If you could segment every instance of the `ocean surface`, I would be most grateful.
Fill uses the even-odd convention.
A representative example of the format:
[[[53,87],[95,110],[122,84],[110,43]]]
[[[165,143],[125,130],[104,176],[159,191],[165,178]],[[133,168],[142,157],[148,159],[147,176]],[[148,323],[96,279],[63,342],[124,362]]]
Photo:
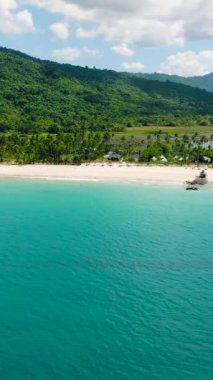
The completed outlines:
[[[0,180],[0,380],[170,380],[213,380],[213,189],[204,188],[197,192],[186,192],[182,186],[147,186],[139,184],[127,184],[45,181]]]

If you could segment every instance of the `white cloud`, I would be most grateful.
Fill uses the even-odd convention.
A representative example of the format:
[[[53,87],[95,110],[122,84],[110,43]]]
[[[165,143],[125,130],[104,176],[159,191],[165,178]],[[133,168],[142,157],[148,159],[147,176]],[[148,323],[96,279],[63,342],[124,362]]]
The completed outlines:
[[[76,37],[81,38],[93,38],[97,36],[99,34],[99,30],[95,29],[85,29],[81,27],[78,27],[76,31]]]
[[[61,49],[57,49],[53,50],[53,57],[60,61],[72,61],[76,60],[81,57],[81,53],[80,49],[75,48],[71,47],[69,47],[67,48]]]
[[[72,21],[79,23],[77,31],[77,36],[83,38],[92,38],[99,35],[109,41],[115,42],[119,44],[124,43],[133,43],[142,46],[182,46],[186,40],[190,40],[204,38],[213,38],[213,1],[209,0],[177,0],[103,0],[19,0],[20,2],[33,5],[47,10],[50,12],[64,16],[67,22]],[[88,29],[84,29],[84,23],[87,24]]]
[[[114,21],[103,24],[100,31],[103,36],[109,41],[124,41],[127,43],[134,43],[140,46],[154,47],[155,46],[171,46],[173,45],[178,46],[182,46],[184,42],[183,33],[182,23],[178,21],[176,22],[172,22],[152,20],[146,20],[135,18],[136,19],[126,20],[128,19]]]
[[[68,19],[73,20],[79,22],[94,22],[98,14],[95,9],[87,9],[84,7],[78,5],[75,1],[57,0],[20,0],[21,2],[25,4],[29,4],[39,8],[44,9],[50,12],[51,13],[63,15]]]
[[[83,52],[88,55],[93,57],[97,57],[100,56],[100,51],[97,49],[92,49],[87,47],[83,47],[82,49],[82,53]]]
[[[67,40],[69,36],[69,27],[67,23],[65,22],[57,22],[59,23],[55,23],[51,25],[50,24],[50,29],[52,32],[55,39],[63,40]]]
[[[204,75],[212,72],[213,68],[213,50],[208,51],[202,51],[197,53],[192,51],[180,52],[174,55],[168,56],[166,60],[162,63],[160,67],[160,71],[164,73],[185,76]]]
[[[27,33],[34,32],[35,28],[32,15],[27,9],[23,10],[20,11],[18,7],[18,1],[12,0],[0,0],[0,32],[5,34],[12,35],[19,35]]]
[[[134,62],[128,63],[130,62],[124,62],[123,61],[122,66],[125,70],[134,72],[138,72],[142,71],[145,67],[143,63],[139,62]]]
[[[52,53],[53,57],[59,61],[65,62],[74,61],[78,59],[83,55],[85,54],[90,56],[92,57],[96,57],[100,56],[100,53],[98,49],[93,49],[86,47],[80,48],[70,47],[66,47],[68,48],[59,49],[55,49]]]
[[[134,55],[136,53],[131,49],[130,49],[126,43],[121,43],[123,44],[113,46],[112,49],[116,54],[123,56],[129,56],[129,57]]]
[[[10,0],[4,1],[6,0],[1,0],[0,3],[0,14],[5,14],[11,12],[9,11],[13,11],[17,9],[17,2],[14,0]]]

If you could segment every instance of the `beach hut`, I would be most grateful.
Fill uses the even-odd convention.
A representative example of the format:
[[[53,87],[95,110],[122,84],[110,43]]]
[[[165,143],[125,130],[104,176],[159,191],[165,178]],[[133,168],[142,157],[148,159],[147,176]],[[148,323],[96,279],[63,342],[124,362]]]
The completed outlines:
[[[211,158],[207,156],[203,156],[203,161],[207,163],[210,163],[211,162]]]
[[[163,163],[167,163],[168,161],[166,157],[162,155],[160,157],[160,161]]]
[[[121,155],[115,152],[109,152],[108,154],[104,156],[104,158],[112,161],[119,161],[121,157]]]

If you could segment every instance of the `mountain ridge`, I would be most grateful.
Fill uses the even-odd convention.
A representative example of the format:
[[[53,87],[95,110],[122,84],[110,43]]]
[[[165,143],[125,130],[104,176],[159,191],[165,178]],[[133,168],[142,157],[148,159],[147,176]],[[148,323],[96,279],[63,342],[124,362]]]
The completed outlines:
[[[175,75],[171,75],[163,73],[159,73],[155,72],[156,73],[138,73],[134,74],[130,73],[130,75],[132,75],[146,79],[151,80],[157,80],[162,82],[169,81],[175,83],[177,83],[199,88],[205,90],[209,92],[213,92],[213,73],[211,73],[201,76],[191,76],[187,77]],[[125,74],[129,75],[129,72]]]
[[[209,92],[213,92],[213,72],[204,75],[190,76],[187,77],[173,74],[160,73],[156,72],[150,73],[145,73],[139,72],[137,73],[121,72],[110,69],[102,69],[94,68],[97,70],[102,72],[105,71],[113,73],[121,74],[139,77],[150,80],[155,80],[163,82],[168,81],[175,83],[182,84],[189,86],[198,88],[203,89]],[[83,68],[85,68],[81,66],[68,64],[69,63],[59,63],[55,61],[51,61],[46,59],[42,59],[28,55],[28,54],[13,49],[9,49],[5,47],[0,47],[0,52],[7,52],[24,58],[29,60],[33,60],[39,62],[51,62],[65,67],[68,66]]]
[[[2,111],[0,115],[0,132],[12,130],[25,133],[33,133],[48,132],[52,133],[63,132],[71,132],[83,127],[93,131],[119,130],[127,126],[144,125],[193,125],[197,124],[204,125],[213,124],[213,94],[204,90],[178,83],[167,81],[152,80],[124,73],[118,73],[112,70],[104,70],[59,63],[32,57],[21,52],[5,48],[0,48],[0,103]]]

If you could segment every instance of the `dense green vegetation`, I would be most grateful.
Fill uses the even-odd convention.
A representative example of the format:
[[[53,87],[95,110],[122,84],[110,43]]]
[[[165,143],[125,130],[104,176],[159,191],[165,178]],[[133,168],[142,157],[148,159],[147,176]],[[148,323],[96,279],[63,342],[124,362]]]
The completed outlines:
[[[122,160],[136,160],[140,162],[150,162],[154,156],[160,163],[163,155],[168,162],[203,162],[206,155],[213,160],[212,138],[213,126],[213,94],[203,90],[175,83],[149,80],[135,76],[117,73],[113,71],[92,69],[40,60],[12,50],[0,48],[0,162],[32,163],[36,162],[61,163],[79,163],[86,161],[103,160],[104,155],[111,151],[118,155]]]
[[[139,136],[111,135],[107,132],[89,132],[85,129],[80,129],[74,133],[44,134],[34,135],[16,133],[18,132],[0,134],[0,162],[11,162],[23,164],[30,164],[38,162],[43,163],[50,163],[79,164],[82,162],[98,160],[102,161],[105,155],[110,151],[120,155],[120,160],[127,161],[151,162],[155,156],[156,162],[169,162],[179,164],[194,162],[205,162],[205,155],[213,161],[213,134],[208,136],[198,134],[186,135],[170,134],[166,132],[160,131],[141,137]],[[165,159],[162,160],[162,155]]]
[[[22,134],[15,132],[7,134],[0,134],[0,161],[4,162],[31,163],[39,162],[48,163],[79,163],[83,161],[93,161],[102,157],[110,148],[109,142],[110,140],[110,136],[108,132],[101,133],[97,132],[89,132],[84,129],[80,129],[71,134],[58,133],[60,134],[35,134],[31,135],[27,134]]]
[[[210,92],[213,92],[213,73],[208,74],[203,76],[195,76],[185,77],[174,75],[170,75],[158,73],[142,73],[132,74],[126,73],[126,75],[133,75],[140,78],[144,78],[150,80],[159,81],[163,82],[168,81],[172,82],[186,85],[199,88],[204,89]]]
[[[118,131],[127,126],[150,125],[163,125],[167,126],[182,125],[213,125],[213,94],[197,89],[179,84],[167,82],[152,81],[107,70],[101,70],[85,68],[35,59],[18,52],[1,48],[0,53],[0,132],[13,131],[24,133],[51,133],[66,132],[71,133],[82,127],[92,131],[102,131],[107,130]]]

